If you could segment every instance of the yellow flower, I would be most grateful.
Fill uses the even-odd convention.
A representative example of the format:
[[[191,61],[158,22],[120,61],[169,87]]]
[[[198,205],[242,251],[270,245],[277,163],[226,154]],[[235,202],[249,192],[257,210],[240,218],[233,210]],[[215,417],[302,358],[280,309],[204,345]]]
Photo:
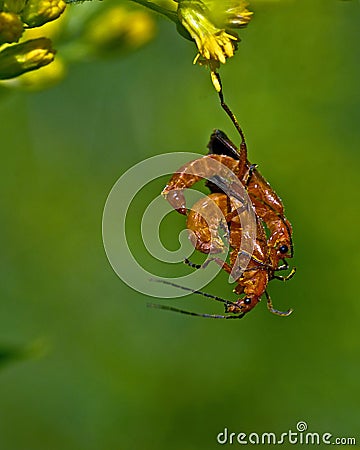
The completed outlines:
[[[8,46],[0,52],[0,79],[7,79],[16,77],[26,72],[37,69],[50,63],[54,60],[55,51],[52,48],[50,39],[45,38],[40,38],[31,40],[18,44]]]
[[[21,36],[23,32],[23,26],[22,22],[19,17],[15,13],[11,12],[0,12],[0,44],[8,43],[17,42]]]
[[[236,48],[236,42],[238,38],[235,34],[231,34],[223,29],[217,27],[210,19],[211,13],[202,1],[196,1],[186,0],[179,2],[178,14],[181,22],[197,45],[199,53],[195,60],[203,64],[208,61],[211,66],[217,66],[219,62],[224,64],[228,58],[233,56]],[[200,55],[203,59],[199,60]]]
[[[64,0],[28,0],[21,14],[23,21],[30,27],[37,27],[42,25],[50,21],[57,19],[64,11],[66,7],[66,4]]]
[[[228,30],[232,28],[239,28],[246,25],[251,20],[252,13],[246,9],[247,3],[245,0],[179,0],[178,15],[179,19],[182,25],[187,31],[196,44],[199,52],[195,58],[194,63],[198,62],[201,65],[205,65],[210,69],[212,82],[217,92],[221,91],[220,83],[216,71],[220,67],[220,63],[225,64],[227,58],[233,57],[235,53],[239,39],[238,35],[234,32]]]

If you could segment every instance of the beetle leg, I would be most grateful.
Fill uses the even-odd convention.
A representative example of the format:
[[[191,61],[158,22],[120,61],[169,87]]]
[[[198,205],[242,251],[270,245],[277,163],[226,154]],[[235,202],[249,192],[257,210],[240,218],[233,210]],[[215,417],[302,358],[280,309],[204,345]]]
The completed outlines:
[[[279,266],[274,270],[277,271],[281,271],[286,270],[290,267],[289,266],[288,262],[284,259],[282,259],[283,263],[283,264]]]
[[[287,276],[273,276],[274,279],[277,279],[283,281],[287,281],[291,279],[292,278],[296,272],[296,267],[293,267],[290,272]]]
[[[267,291],[265,289],[265,294],[267,298],[267,306],[270,312],[271,312],[276,315],[281,316],[289,316],[293,311],[293,309],[289,309],[289,310],[284,312],[273,308],[273,304],[272,303],[271,298]]]
[[[242,143],[245,147],[245,137],[243,132],[236,118],[236,117],[225,102],[224,97],[222,86],[222,84],[220,76],[218,72],[212,72],[217,79],[218,85],[218,89],[217,89],[220,102],[221,106],[229,117],[234,125],[236,129],[239,133],[241,140],[241,145]]]
[[[251,180],[252,175],[256,168],[257,168],[257,164],[251,164],[247,173],[244,177],[243,182],[245,186],[248,186]]]

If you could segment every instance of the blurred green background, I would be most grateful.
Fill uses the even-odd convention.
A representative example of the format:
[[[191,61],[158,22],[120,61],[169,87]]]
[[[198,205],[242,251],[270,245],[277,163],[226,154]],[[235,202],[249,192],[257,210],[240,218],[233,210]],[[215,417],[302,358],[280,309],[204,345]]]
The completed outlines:
[[[237,56],[221,68],[226,99],[238,117],[247,136],[250,158],[281,196],[294,229],[296,277],[285,285],[273,280],[269,290],[277,309],[295,308],[292,317],[282,318],[270,315],[264,302],[241,321],[221,321],[199,319],[146,308],[149,298],[130,289],[113,273],[102,246],[101,223],[104,202],[114,182],[130,167],[150,156],[173,151],[205,152],[209,135],[216,126],[238,140],[231,124],[220,108],[206,71],[191,64],[196,47],[178,36],[172,23],[158,19],[158,36],[147,46],[123,58],[72,66],[65,81],[50,90],[34,93],[0,91],[1,173],[1,212],[0,397],[0,450],[216,449],[216,435],[226,427],[235,432],[295,431],[298,420],[306,421],[310,431],[356,437],[360,446],[359,424],[360,402],[359,275],[359,222],[360,64],[358,49],[360,38],[360,6],[358,1],[318,0],[272,2],[257,0],[251,5],[256,14],[247,29],[241,32],[242,40]],[[186,274],[191,268],[153,261],[133,238],[137,258],[160,276]],[[131,237],[137,233],[144,208],[161,190],[167,177],[152,186],[130,211]],[[178,234],[184,227],[184,219],[173,212],[161,229],[164,241],[176,248]],[[193,296],[167,302],[196,311],[220,312],[222,307]],[[225,273],[220,275],[204,290],[231,299],[235,299]],[[11,361],[11,349],[28,352],[30,357]]]

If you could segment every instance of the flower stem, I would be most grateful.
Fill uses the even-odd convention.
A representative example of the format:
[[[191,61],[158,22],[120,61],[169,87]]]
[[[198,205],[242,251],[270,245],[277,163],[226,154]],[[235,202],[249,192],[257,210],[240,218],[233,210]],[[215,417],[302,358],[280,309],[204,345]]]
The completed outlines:
[[[156,4],[146,0],[129,0],[146,7],[167,17],[172,21],[176,23],[180,22],[179,21],[177,14],[177,13],[164,8]]]

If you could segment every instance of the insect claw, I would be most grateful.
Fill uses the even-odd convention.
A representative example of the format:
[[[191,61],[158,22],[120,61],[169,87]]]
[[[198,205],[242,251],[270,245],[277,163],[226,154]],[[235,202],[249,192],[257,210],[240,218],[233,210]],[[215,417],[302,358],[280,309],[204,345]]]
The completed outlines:
[[[277,310],[273,308],[269,309],[269,311],[274,314],[279,316],[286,317],[291,315],[293,311],[294,310],[290,308],[289,310],[284,312],[282,311]]]

